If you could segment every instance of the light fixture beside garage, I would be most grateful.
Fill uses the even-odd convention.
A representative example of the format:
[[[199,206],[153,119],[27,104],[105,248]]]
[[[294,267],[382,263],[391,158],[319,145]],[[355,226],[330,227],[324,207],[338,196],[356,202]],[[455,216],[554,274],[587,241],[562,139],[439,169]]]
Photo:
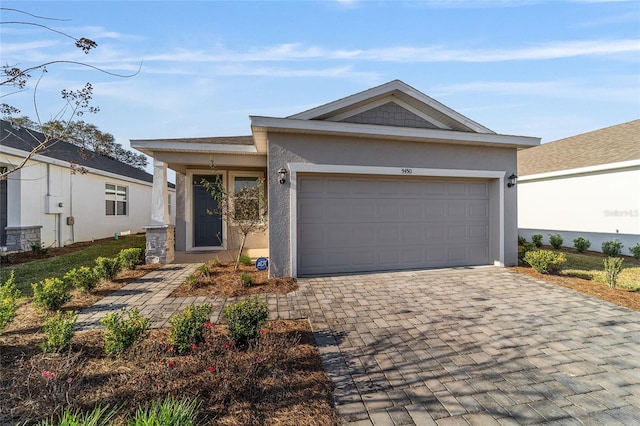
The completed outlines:
[[[278,172],[279,182],[280,184],[284,184],[286,181],[287,170],[285,168],[281,168]]]
[[[517,175],[514,173],[512,173],[508,178],[508,182],[507,186],[510,188],[515,186],[517,182]]]

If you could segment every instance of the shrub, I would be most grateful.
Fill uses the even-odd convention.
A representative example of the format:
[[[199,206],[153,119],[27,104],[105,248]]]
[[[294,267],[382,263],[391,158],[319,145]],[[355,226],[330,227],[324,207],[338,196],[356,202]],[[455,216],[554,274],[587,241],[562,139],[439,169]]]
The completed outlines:
[[[122,309],[121,312],[111,313],[99,321],[105,329],[104,335],[105,343],[105,354],[112,355],[123,353],[134,343],[145,336],[150,324],[150,320],[141,316],[137,308],[133,308],[129,310]]]
[[[223,316],[227,321],[230,334],[236,343],[243,344],[247,343],[249,339],[258,338],[260,329],[266,322],[269,315],[269,311],[267,302],[262,300],[257,297],[253,297],[237,303],[228,305],[223,309]]]
[[[604,260],[604,269],[606,277],[607,282],[611,288],[615,288],[617,281],[619,275],[622,270],[623,258],[617,257],[609,257]]]
[[[171,343],[178,354],[184,354],[194,345],[198,345],[204,341],[204,324],[209,321],[209,317],[211,309],[210,305],[204,305],[200,306],[190,305],[181,312],[174,315],[169,321],[171,327],[169,337]]]
[[[573,240],[574,246],[578,252],[582,253],[583,252],[588,249],[591,245],[590,241],[582,237],[579,237]]]
[[[522,246],[526,244],[527,242],[526,238],[521,236],[518,236],[518,245]]]
[[[89,292],[95,288],[99,280],[99,278],[95,272],[89,267],[84,266],[79,268],[75,268],[69,271],[64,275],[63,279],[67,285],[71,285],[75,288],[83,292]]]
[[[620,255],[622,247],[623,247],[622,243],[614,239],[615,240],[607,241],[603,242],[601,248],[602,246],[602,252],[610,257],[617,257]]]
[[[32,284],[33,292],[33,297],[32,302],[35,307],[41,309],[45,309],[51,311],[59,310],[63,305],[71,299],[71,296],[67,290],[66,284],[60,278],[48,278],[38,283]]]
[[[523,245],[519,245],[518,248],[518,258],[520,261],[524,261],[524,256],[525,256],[527,252],[532,251],[536,249],[536,247],[533,243],[529,242],[525,242],[525,244]]]
[[[531,237],[532,239],[532,243],[537,247],[535,248],[540,248],[542,245],[543,236],[540,234],[535,234]]]
[[[241,275],[241,281],[243,286],[246,287],[251,287],[252,283],[252,279],[250,274],[245,272],[244,271]]]
[[[557,234],[549,234],[549,241],[553,248],[558,249],[562,246],[563,242],[563,238],[560,234],[556,233]]]
[[[251,258],[249,256],[245,255],[241,255],[240,258],[240,263],[245,266],[251,266],[252,264]]]
[[[14,271],[11,271],[9,278],[0,287],[0,335],[6,325],[8,325],[14,318],[18,308],[17,301],[20,296],[20,291],[15,287],[14,280]]]
[[[101,256],[95,259],[96,266],[94,267],[94,271],[99,278],[109,281],[114,279],[121,270],[121,263],[119,257],[109,258]]]
[[[147,409],[139,408],[132,419],[128,420],[128,425],[133,426],[150,426],[161,425],[184,426],[192,426],[197,424],[196,419],[199,406],[197,399],[190,399],[188,398],[180,400],[175,399],[171,396],[167,396],[163,401],[154,401]]]
[[[640,243],[639,243],[635,245],[637,246],[631,247],[629,249],[635,259],[640,260]]]
[[[112,409],[108,411],[108,407],[102,407],[98,406],[91,411],[86,413],[83,413],[78,409],[72,412],[69,407],[65,407],[64,411],[55,422],[53,418],[38,423],[39,426],[109,426],[113,424],[113,419],[116,413],[116,409]]]
[[[73,337],[74,333],[74,328],[78,315],[74,312],[69,311],[65,313],[58,311],[53,315],[47,318],[43,327],[44,332],[46,337],[46,341],[42,342],[40,346],[44,352],[60,352],[68,348]]]
[[[30,245],[32,253],[36,254],[37,255],[44,255],[48,253],[49,249],[49,247],[47,247],[42,243],[39,241],[35,242],[32,242]]]
[[[562,266],[566,261],[566,256],[562,253],[557,253],[547,250],[528,251],[524,257],[524,261],[531,265],[537,272],[542,273],[550,274],[558,272],[561,270]]]
[[[135,270],[136,266],[140,265],[144,263],[144,250],[141,248],[137,248],[133,248],[123,249],[119,252],[118,257],[122,268],[129,270]]]

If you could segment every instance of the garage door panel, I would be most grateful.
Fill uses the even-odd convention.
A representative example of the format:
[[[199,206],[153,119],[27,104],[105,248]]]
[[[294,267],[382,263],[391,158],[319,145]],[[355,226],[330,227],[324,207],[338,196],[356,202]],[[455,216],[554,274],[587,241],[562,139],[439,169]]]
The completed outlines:
[[[298,234],[297,254],[299,275],[316,274],[478,264],[488,264],[489,211],[488,182],[479,180],[453,181],[446,179],[332,176],[328,177],[308,176],[299,177],[297,230]]]

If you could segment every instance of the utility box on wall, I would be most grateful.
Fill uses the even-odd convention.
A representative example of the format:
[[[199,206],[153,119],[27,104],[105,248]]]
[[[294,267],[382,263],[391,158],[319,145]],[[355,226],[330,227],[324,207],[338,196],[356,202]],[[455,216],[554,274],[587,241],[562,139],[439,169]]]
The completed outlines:
[[[64,202],[63,197],[59,196],[53,196],[47,195],[49,196],[45,196],[45,214],[62,214],[64,211]]]

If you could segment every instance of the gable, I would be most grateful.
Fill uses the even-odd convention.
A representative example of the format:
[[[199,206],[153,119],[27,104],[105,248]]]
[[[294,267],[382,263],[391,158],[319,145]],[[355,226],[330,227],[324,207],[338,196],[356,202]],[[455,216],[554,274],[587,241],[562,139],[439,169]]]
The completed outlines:
[[[390,101],[384,104],[356,114],[341,120],[341,122],[382,125],[389,126],[435,129],[439,127],[432,123],[395,103]]]

